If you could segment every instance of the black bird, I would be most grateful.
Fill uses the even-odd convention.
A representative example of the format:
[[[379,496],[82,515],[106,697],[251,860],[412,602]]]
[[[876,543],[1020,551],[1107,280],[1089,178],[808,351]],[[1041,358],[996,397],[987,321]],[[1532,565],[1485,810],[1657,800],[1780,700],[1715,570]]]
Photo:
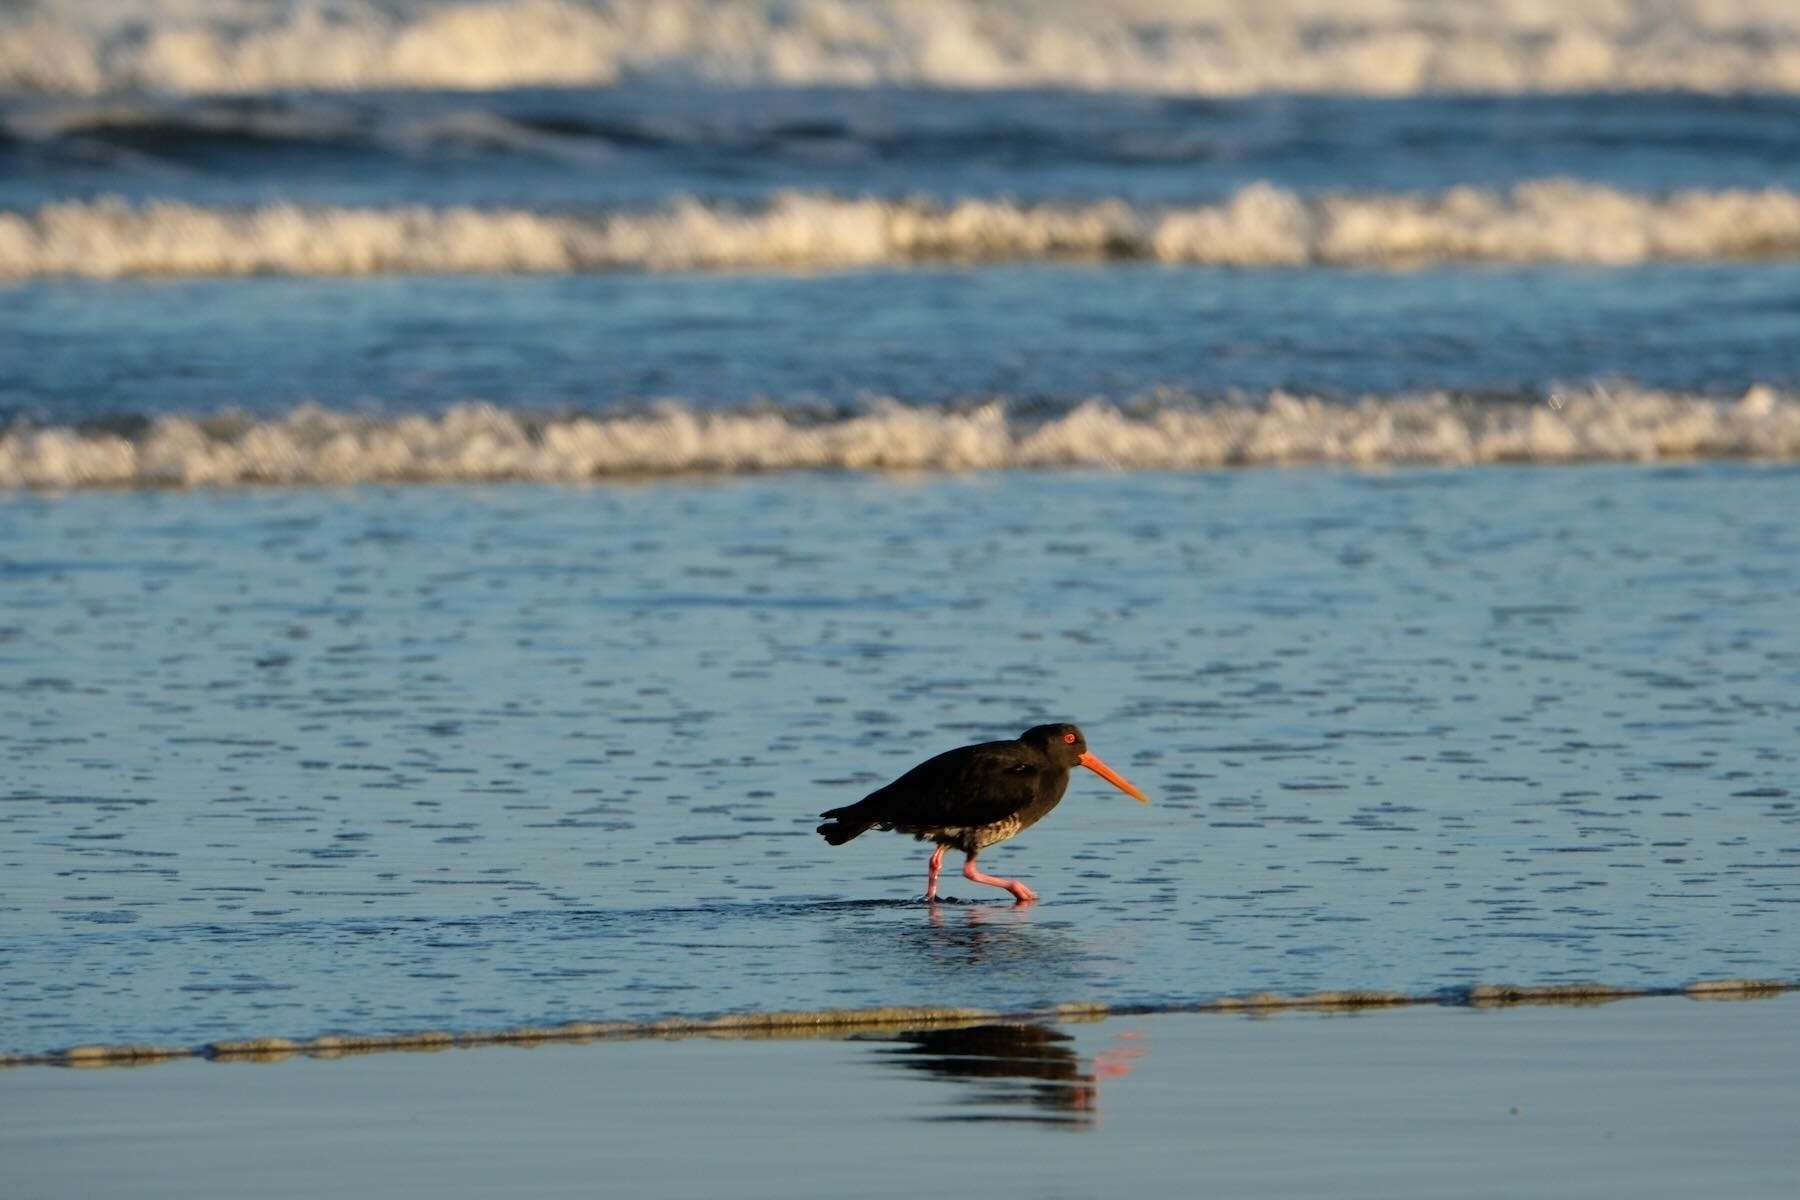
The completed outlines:
[[[1064,796],[1073,766],[1085,766],[1142,803],[1149,802],[1144,794],[1089,752],[1080,729],[1068,723],[1029,728],[1018,739],[965,746],[933,757],[856,803],[820,814],[829,821],[817,830],[832,845],[842,844],[873,827],[906,833],[939,846],[930,859],[926,900],[934,900],[944,851],[954,846],[966,855],[963,875],[972,882],[1005,888],[1022,904],[1038,898],[1024,883],[985,875],[975,866],[978,853],[987,847],[1013,837],[1046,816]]]

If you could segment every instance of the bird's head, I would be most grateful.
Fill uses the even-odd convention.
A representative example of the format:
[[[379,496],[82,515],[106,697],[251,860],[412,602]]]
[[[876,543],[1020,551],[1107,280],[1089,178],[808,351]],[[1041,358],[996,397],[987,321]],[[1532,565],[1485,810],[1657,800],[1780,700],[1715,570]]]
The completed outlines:
[[[1019,741],[1042,750],[1053,763],[1065,769],[1079,765],[1093,771],[1122,791],[1143,803],[1148,803],[1148,796],[1109,767],[1088,749],[1084,736],[1078,727],[1067,723],[1035,726],[1020,736]]]

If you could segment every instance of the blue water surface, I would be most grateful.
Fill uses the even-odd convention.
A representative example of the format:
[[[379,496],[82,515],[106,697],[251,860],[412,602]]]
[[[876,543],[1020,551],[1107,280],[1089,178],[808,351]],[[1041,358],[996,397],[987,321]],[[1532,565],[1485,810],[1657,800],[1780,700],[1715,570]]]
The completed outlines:
[[[906,479],[818,476],[562,489],[521,486],[9,497],[1,521],[0,904],[9,1051],[86,1043],[503,1027],[528,1022],[898,1004],[1180,1003],[1258,990],[1431,989],[1473,982],[1676,984],[1707,976],[1791,976],[1796,958],[1795,685],[1800,668],[1793,469],[1719,466],[1665,470],[1611,467],[1380,473],[1042,474]],[[932,753],[1049,719],[1080,721],[1096,751],[1154,797],[1144,809],[1084,774],[1053,818],[982,860],[1044,895],[1032,908],[954,878],[956,904],[920,905],[926,847],[875,833],[834,851],[812,833],[818,811],[853,800]]]

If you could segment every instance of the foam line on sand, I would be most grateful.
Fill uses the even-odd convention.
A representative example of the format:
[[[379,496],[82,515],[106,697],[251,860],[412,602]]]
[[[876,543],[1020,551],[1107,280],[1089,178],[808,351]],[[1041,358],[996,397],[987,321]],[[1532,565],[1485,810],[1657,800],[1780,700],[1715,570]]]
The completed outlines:
[[[1011,1012],[964,1007],[893,1007],[734,1014],[706,1017],[668,1017],[646,1021],[600,1020],[471,1032],[425,1031],[364,1036],[331,1034],[309,1039],[258,1037],[222,1040],[188,1048],[133,1044],[85,1045],[39,1054],[0,1055],[0,1068],[38,1065],[68,1067],[137,1066],[193,1058],[224,1062],[267,1062],[294,1057],[333,1058],[371,1053],[631,1039],[703,1037],[760,1038],[812,1038],[1002,1021],[1066,1022],[1158,1013],[1270,1014],[1285,1011],[1345,1012],[1412,1006],[1506,1007],[1520,1005],[1598,1004],[1634,998],[1681,996],[1699,1000],[1746,1000],[1767,998],[1800,989],[1800,981],[1710,978],[1675,987],[1635,988],[1593,983],[1542,985],[1469,985],[1418,993],[1346,990],[1296,994],[1262,992],[1182,1003],[1112,1006],[1099,1003],[1069,1003]]]

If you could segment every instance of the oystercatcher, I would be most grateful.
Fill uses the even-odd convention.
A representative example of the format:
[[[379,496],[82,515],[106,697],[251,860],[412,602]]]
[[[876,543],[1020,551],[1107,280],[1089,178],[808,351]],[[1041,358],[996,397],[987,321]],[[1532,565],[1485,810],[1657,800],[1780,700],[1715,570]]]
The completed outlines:
[[[832,845],[841,845],[871,828],[901,832],[938,844],[929,864],[926,900],[934,901],[944,852],[953,846],[967,855],[962,874],[972,882],[1006,889],[1022,904],[1038,899],[1022,882],[985,875],[975,863],[981,850],[1017,835],[1047,815],[1063,798],[1073,766],[1085,766],[1140,802],[1148,803],[1146,795],[1089,752],[1082,732],[1072,724],[1049,724],[1028,729],[1015,740],[983,743],[951,750],[927,760],[857,803],[825,812],[818,832]]]

